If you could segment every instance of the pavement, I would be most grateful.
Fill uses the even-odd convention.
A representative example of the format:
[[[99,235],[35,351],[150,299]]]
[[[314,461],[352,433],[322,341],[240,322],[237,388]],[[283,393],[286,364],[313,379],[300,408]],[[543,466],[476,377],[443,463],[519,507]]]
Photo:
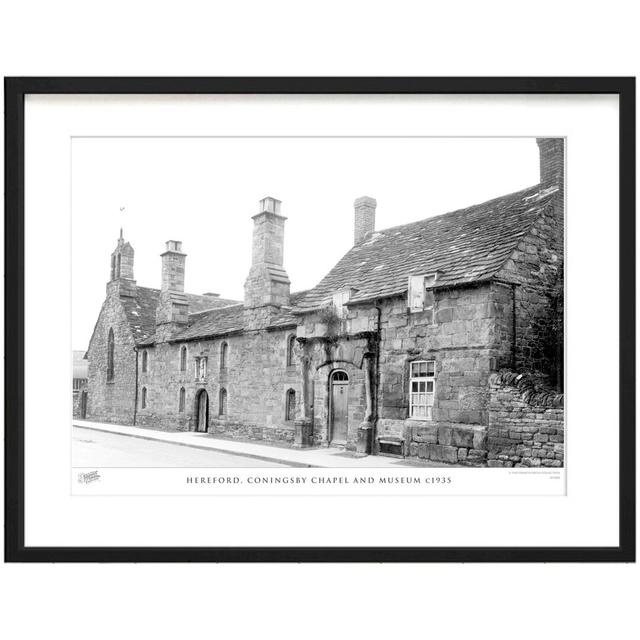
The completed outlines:
[[[74,419],[73,426],[83,429],[119,435],[231,455],[257,461],[271,463],[267,465],[261,464],[255,466],[275,466],[337,468],[401,468],[421,466],[438,467],[446,466],[433,462],[407,460],[382,456],[357,456],[340,447],[336,448],[321,447],[300,449],[217,438],[208,433],[188,432],[171,432],[154,429],[94,422]],[[155,465],[153,466],[181,466],[179,465]],[[214,463],[204,466],[219,466]]]
[[[74,426],[72,430],[72,467],[97,469],[118,468],[195,468],[201,469],[245,468],[283,468],[288,466],[269,461],[197,447],[181,446],[159,440],[153,440]]]

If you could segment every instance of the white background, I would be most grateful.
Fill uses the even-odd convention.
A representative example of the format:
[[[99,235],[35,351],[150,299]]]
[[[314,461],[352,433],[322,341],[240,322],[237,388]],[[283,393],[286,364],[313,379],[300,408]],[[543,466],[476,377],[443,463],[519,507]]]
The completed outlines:
[[[90,9],[85,3],[16,3],[2,17],[4,29],[0,43],[4,75],[277,75],[631,75],[638,74],[637,21],[628,2],[561,4],[556,1],[517,6],[510,2],[428,4],[424,3],[326,2],[303,11],[301,3],[168,3],[113,2]],[[623,636],[636,629],[638,566],[502,566],[496,565],[408,566],[68,566],[2,566],[3,623],[15,637],[111,638],[115,636],[192,637],[215,635],[227,638],[265,636],[323,638],[351,633],[372,637],[457,637],[462,636],[539,638]],[[383,603],[398,615],[384,615],[378,603]]]
[[[618,541],[618,469],[616,456],[603,456],[603,419],[592,409],[593,353],[583,345],[593,338],[585,319],[593,316],[593,292],[607,290],[608,313],[598,318],[598,330],[613,348],[598,352],[598,366],[608,374],[597,379],[600,397],[617,397],[617,292],[607,269],[593,270],[595,246],[601,261],[617,265],[618,112],[616,96],[351,96],[157,96],[149,97],[27,96],[25,112],[25,239],[25,439],[26,461],[25,496],[25,541],[28,546],[144,546],[360,546],[615,546]],[[566,497],[498,497],[495,487],[482,497],[466,494],[455,499],[346,497],[331,499],[249,497],[241,501],[215,497],[191,499],[130,497],[119,501],[100,496],[85,501],[69,495],[69,377],[70,344],[65,339],[71,324],[69,283],[71,278],[70,195],[70,136],[83,132],[102,135],[189,135],[254,134],[257,130],[266,135],[426,135],[465,136],[554,135],[567,137],[566,349],[568,361],[566,393],[568,491]],[[48,321],[48,331],[55,339],[42,341],[42,309],[57,309]],[[408,163],[421,163],[420,144],[405,149]],[[605,445],[617,451],[617,431],[612,428]],[[617,407],[609,406],[606,424],[617,424]],[[42,384],[42,362],[47,362],[51,375],[46,385]],[[256,528],[255,521],[270,519],[270,527]],[[497,476],[488,470],[481,477],[488,483]]]

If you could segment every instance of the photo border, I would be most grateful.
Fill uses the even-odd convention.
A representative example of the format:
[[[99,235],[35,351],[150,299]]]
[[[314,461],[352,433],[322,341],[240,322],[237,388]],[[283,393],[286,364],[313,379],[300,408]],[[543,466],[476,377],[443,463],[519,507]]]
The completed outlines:
[[[5,79],[5,562],[635,562],[635,283],[635,78],[631,77],[326,77],[26,77]],[[24,263],[24,107],[26,94],[438,94],[617,94],[619,98],[620,305],[619,390],[619,545],[609,547],[26,547],[24,543],[25,488],[24,483]]]

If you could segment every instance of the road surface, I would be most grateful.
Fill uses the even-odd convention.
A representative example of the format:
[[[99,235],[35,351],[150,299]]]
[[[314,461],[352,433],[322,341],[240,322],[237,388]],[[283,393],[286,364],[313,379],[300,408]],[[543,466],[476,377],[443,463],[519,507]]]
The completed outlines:
[[[231,467],[283,467],[284,465],[253,458],[169,443],[155,441],[129,436],[76,427],[73,427],[72,438],[72,462],[74,467]]]

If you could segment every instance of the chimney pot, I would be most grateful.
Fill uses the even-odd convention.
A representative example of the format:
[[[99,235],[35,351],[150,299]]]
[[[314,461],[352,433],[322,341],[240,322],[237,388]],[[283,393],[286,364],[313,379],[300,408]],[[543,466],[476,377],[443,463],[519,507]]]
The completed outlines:
[[[280,211],[281,209],[281,201],[275,198],[271,197],[264,197],[260,202],[260,213],[266,212],[271,213],[278,215],[281,215]]]

